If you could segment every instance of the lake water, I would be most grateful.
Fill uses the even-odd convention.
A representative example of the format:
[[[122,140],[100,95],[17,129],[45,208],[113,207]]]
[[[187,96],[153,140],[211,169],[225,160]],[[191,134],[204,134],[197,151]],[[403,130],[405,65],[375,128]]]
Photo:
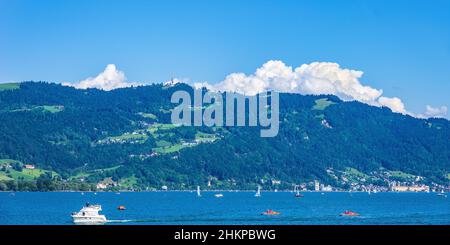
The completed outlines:
[[[59,225],[72,225],[70,214],[81,209],[86,202],[93,204],[101,204],[103,209],[101,213],[106,215],[107,219],[112,221],[107,225],[143,224],[147,225],[186,224],[202,225],[215,224],[247,224],[251,225],[264,224],[272,225],[295,224],[450,224],[450,197],[439,196],[434,193],[378,193],[370,195],[366,193],[325,193],[305,192],[303,198],[295,198],[292,192],[262,192],[262,197],[256,198],[253,192],[223,192],[223,198],[214,198],[215,192],[202,192],[202,197],[197,197],[195,192],[123,192],[119,194],[102,192],[96,194],[87,191],[83,196],[80,192],[31,193],[21,192],[15,193],[1,192],[0,197],[0,225],[16,224]],[[357,217],[342,217],[338,215],[346,210],[350,210],[362,214]],[[262,216],[261,212],[271,209],[282,213],[277,216]],[[127,209],[123,211],[116,210],[119,205],[124,205]]]

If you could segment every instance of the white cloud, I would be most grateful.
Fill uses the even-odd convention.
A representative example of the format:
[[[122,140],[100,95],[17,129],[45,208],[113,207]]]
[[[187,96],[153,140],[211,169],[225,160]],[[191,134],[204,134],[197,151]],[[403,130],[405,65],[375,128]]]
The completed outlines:
[[[270,60],[257,69],[253,74],[249,75],[242,73],[233,73],[227,76],[224,81],[213,85],[206,83],[197,83],[193,85],[198,88],[202,86],[215,91],[227,91],[236,92],[248,95],[253,95],[268,90],[272,90],[280,92],[320,95],[321,94],[329,94],[338,96],[342,100],[347,101],[356,100],[371,105],[389,107],[392,111],[404,114],[412,114],[407,112],[402,101],[398,97],[390,98],[381,96],[384,92],[380,89],[376,89],[362,84],[359,79],[364,75],[362,71],[341,68],[338,63],[324,62],[314,62],[310,64],[304,64],[294,69],[290,66],[286,66],[282,61]]]
[[[299,82],[300,92],[307,94],[333,94],[344,100],[355,100],[370,104],[376,104],[376,99],[380,97],[383,91],[362,85],[359,80],[364,73],[361,71],[345,69],[340,68],[339,64],[326,62],[316,62],[309,64],[305,64],[294,70],[298,75],[300,81]]]
[[[446,117],[448,109],[445,105],[437,108],[427,105],[425,113],[417,115],[407,111],[403,102],[397,97],[388,97],[382,96],[383,90],[370,87],[361,83],[360,79],[363,75],[362,71],[341,68],[339,64],[330,62],[315,62],[308,64],[304,64],[294,69],[290,66],[285,65],[282,61],[274,60],[270,60],[257,69],[253,74],[247,75],[243,73],[231,73],[222,81],[216,84],[210,84],[206,82],[192,84],[196,88],[205,87],[210,90],[215,91],[222,91],[235,92],[250,95],[254,95],[264,91],[271,90],[280,92],[317,95],[324,94],[329,94],[338,96],[341,100],[348,101],[354,100],[374,106],[384,106],[389,108],[394,112],[400,113],[422,118],[437,117]],[[95,77],[91,77],[76,83],[63,83],[66,85],[82,89],[91,88],[96,88],[106,90],[141,85],[138,83],[127,82],[125,75],[122,71],[118,70],[114,64],[108,64],[104,71],[99,74]],[[188,83],[190,79],[184,79],[175,78],[164,83],[165,86],[172,86],[178,83]]]
[[[422,117],[429,118],[445,118],[447,114],[448,110],[449,109],[445,106],[443,106],[436,108],[429,105],[427,105],[426,108],[425,114],[420,116]]]
[[[80,81],[76,83],[65,83],[62,85],[72,86],[80,89],[95,88],[104,90],[108,91],[113,89],[133,86],[140,85],[137,83],[131,83],[126,81],[125,75],[122,71],[118,70],[114,64],[108,64],[103,72],[102,72],[95,77],[90,77],[84,80]]]
[[[411,114],[406,111],[404,103],[398,98],[396,97],[391,98],[383,97],[383,96],[379,98],[378,101],[380,105],[385,106],[389,108],[394,112],[396,112],[404,114]]]

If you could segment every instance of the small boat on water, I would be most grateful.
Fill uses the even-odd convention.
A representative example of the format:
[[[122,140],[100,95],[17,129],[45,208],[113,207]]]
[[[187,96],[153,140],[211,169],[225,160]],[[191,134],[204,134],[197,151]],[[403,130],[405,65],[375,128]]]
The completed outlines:
[[[261,213],[261,215],[279,215],[280,213],[281,212],[274,211],[270,209],[266,211]]]
[[[217,198],[222,198],[223,196],[223,194],[220,193],[213,195]]]
[[[75,224],[102,224],[108,221],[107,220],[105,216],[98,213],[102,210],[102,209],[100,205],[92,205],[88,203],[78,212],[74,212],[71,216]]]
[[[120,207],[119,205],[117,209],[123,211],[121,210],[126,210],[126,207],[122,205],[120,205]]]
[[[341,216],[360,216],[360,214],[358,213],[346,210],[345,212],[344,210],[344,212],[339,215]]]
[[[261,188],[258,184],[258,188],[256,194],[255,192],[255,197],[261,197]]]
[[[201,197],[200,186],[197,186],[197,196],[200,197]]]
[[[444,191],[445,190],[441,190],[441,192],[437,194],[438,196],[447,197],[447,196]]]
[[[300,198],[304,196],[304,195],[300,193],[299,188],[298,184],[297,186],[296,184],[294,187],[294,192],[296,193],[295,196],[296,198]]]

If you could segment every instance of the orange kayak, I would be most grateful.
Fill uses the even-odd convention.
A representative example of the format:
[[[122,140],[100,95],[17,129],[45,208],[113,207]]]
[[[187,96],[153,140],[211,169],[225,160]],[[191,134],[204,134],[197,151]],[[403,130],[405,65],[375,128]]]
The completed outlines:
[[[272,210],[268,210],[266,211],[261,213],[261,215],[279,215],[280,213],[281,212],[277,212]]]
[[[126,207],[122,205],[117,208],[119,210],[126,210]]]
[[[340,216],[358,216],[361,214],[354,212],[350,211],[346,211],[342,213],[341,212]]]

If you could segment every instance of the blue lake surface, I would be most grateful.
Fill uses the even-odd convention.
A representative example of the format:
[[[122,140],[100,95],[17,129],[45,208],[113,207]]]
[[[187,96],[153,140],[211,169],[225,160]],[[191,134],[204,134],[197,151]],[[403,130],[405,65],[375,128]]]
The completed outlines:
[[[49,192],[45,193],[21,192],[14,193],[2,192],[0,196],[0,225],[17,225],[21,224],[34,225],[72,225],[70,214],[81,209],[86,202],[93,204],[101,204],[103,209],[102,213],[111,221],[107,225],[123,225],[132,224],[155,225],[184,224],[188,225],[229,224],[247,224],[251,225],[266,224],[279,225],[302,224],[348,224],[353,225],[374,224],[378,225],[389,224],[450,224],[450,198],[436,195],[435,193],[378,193],[370,195],[366,193],[325,193],[305,192],[303,198],[295,198],[292,192],[262,192],[262,197],[256,198],[253,192],[223,192],[224,198],[214,198],[215,192],[202,192],[202,197],[197,197],[195,192],[123,192],[119,194],[108,192],[100,192],[96,194],[89,192],[82,194],[78,192]],[[360,217],[342,217],[338,215],[346,210],[361,213]],[[262,216],[261,212],[271,209],[282,213],[277,216]],[[127,209],[123,211],[116,210],[119,205],[124,205]]]

